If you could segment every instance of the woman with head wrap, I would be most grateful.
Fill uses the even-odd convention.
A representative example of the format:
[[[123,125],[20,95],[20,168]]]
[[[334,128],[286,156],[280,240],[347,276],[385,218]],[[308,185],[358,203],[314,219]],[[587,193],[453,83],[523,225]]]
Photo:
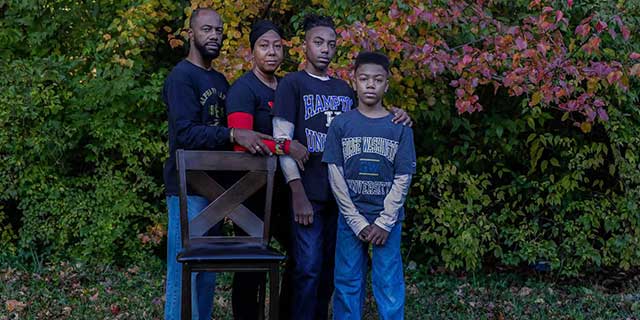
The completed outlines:
[[[270,21],[259,21],[253,25],[250,35],[250,42],[253,58],[253,69],[236,80],[229,90],[226,102],[228,126],[231,128],[250,129],[269,135],[273,132],[271,110],[279,78],[274,74],[283,60],[282,30]],[[235,273],[232,290],[232,306],[235,319],[258,319],[258,295],[260,284],[264,282],[264,273]],[[289,234],[290,216],[288,204],[288,189],[280,172],[277,173],[274,193],[272,227],[274,236],[281,244],[284,249],[289,247]],[[271,153],[278,155],[286,154],[295,159],[301,167],[308,157],[307,148],[298,142],[289,140],[263,140],[264,144],[269,147]],[[290,278],[288,268],[292,263],[288,260],[283,279],[281,294],[280,319],[287,319],[289,298],[288,293]],[[245,205],[258,215],[264,207],[264,195],[260,192],[249,199]],[[245,151],[243,147],[237,145],[233,148],[237,151]],[[240,228],[236,228],[236,232],[241,232]]]

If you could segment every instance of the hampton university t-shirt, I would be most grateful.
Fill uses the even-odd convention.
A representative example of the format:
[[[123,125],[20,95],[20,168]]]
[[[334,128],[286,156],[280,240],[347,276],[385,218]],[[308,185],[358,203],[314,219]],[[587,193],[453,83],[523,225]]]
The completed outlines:
[[[322,155],[325,149],[326,134],[332,121],[339,115],[350,110],[354,104],[354,92],[345,81],[334,78],[325,81],[312,77],[305,71],[298,71],[285,76],[278,85],[275,98],[275,104],[272,112],[275,117],[280,117],[294,124],[295,129],[293,138],[306,146],[310,154],[310,158],[305,164],[305,170],[299,173],[308,198],[317,201],[326,201],[332,198],[328,177],[327,165],[322,162]]]
[[[335,117],[329,130],[323,158],[323,162],[332,163],[343,167],[345,180],[349,189],[350,197],[359,212],[371,222],[377,218],[384,209],[384,200],[391,188],[395,175],[414,174],[416,159],[412,128],[392,123],[393,114],[379,118],[370,118],[365,116],[356,109]],[[400,211],[398,219],[403,219],[403,211]]]

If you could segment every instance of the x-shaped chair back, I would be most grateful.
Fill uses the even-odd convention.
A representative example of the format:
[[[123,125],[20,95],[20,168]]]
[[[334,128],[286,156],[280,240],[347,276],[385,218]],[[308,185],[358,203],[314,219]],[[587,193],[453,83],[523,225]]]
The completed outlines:
[[[269,226],[270,222],[274,177],[277,164],[276,157],[260,157],[241,152],[225,151],[205,151],[177,150],[177,165],[179,178],[180,212],[182,244],[184,248],[192,244],[205,243],[253,243],[267,245],[269,237]],[[226,217],[230,219],[239,227],[249,236],[203,236],[204,233]],[[188,223],[187,208],[187,184],[194,193],[203,196],[209,200],[210,204]],[[247,171],[247,173],[232,186],[226,189],[204,172],[207,171]],[[241,204],[265,185],[266,189],[264,213],[264,220]]]

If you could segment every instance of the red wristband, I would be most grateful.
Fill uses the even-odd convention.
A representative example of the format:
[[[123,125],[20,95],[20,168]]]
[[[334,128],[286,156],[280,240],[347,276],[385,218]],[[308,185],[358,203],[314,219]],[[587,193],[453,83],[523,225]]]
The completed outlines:
[[[291,140],[285,140],[284,145],[284,153],[288,155],[290,152],[290,148]]]

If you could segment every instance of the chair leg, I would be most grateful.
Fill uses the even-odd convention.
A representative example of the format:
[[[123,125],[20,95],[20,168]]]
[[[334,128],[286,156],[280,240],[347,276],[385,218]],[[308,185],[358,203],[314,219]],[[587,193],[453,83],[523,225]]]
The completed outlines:
[[[258,304],[259,308],[258,319],[260,320],[264,320],[265,318],[265,301],[266,281],[266,277],[263,277],[261,281],[258,292],[259,296],[258,297]]]
[[[192,316],[191,295],[191,267],[187,264],[182,264],[182,272],[181,295],[181,320],[191,320]]]
[[[274,264],[270,269],[269,273],[270,273],[269,277],[270,287],[270,301],[269,310],[270,308],[269,317],[270,320],[279,319],[279,315],[278,311],[279,305],[279,298],[280,294],[279,289],[279,275],[278,264]]]

